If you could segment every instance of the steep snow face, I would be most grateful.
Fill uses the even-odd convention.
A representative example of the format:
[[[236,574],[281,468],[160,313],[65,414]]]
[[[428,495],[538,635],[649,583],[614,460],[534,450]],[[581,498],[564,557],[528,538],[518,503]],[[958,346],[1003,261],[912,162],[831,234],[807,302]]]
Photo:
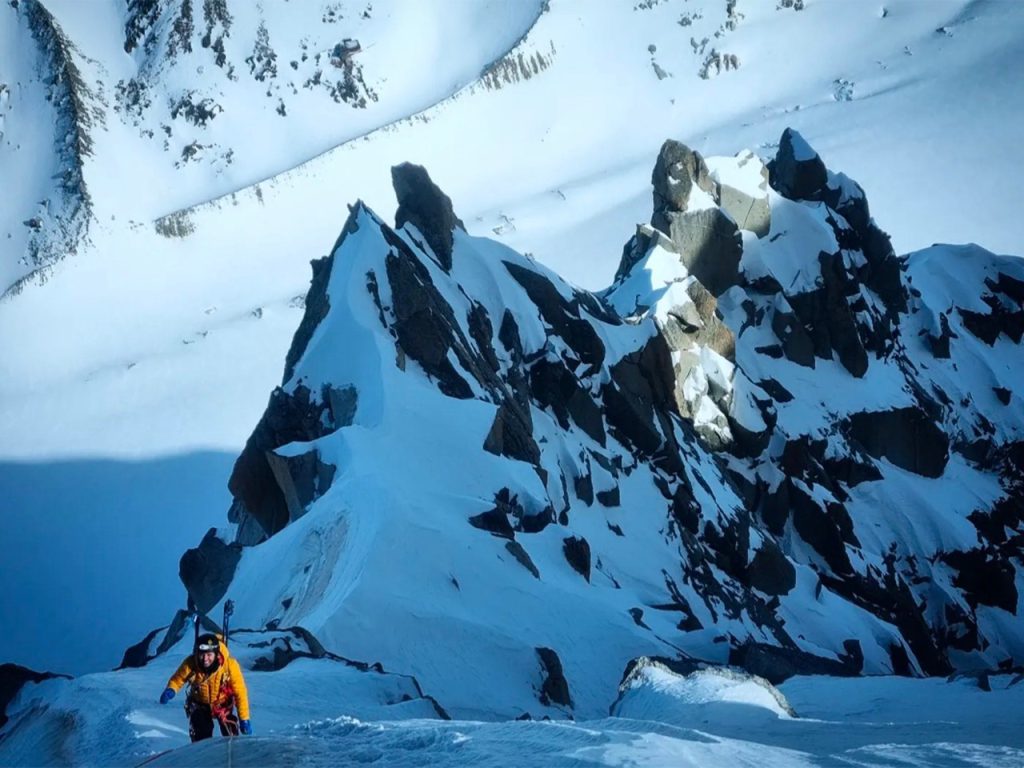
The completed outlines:
[[[540,1],[459,3],[401,2],[375,6],[370,2],[257,3],[228,0],[147,0],[83,4],[72,0],[27,0],[6,4],[0,17],[0,33],[7,42],[0,57],[0,164],[6,177],[19,179],[19,196],[0,221],[5,257],[0,264],[0,294],[31,273],[45,279],[54,263],[91,245],[86,235],[96,218],[115,229],[130,227],[271,178],[339,145],[431,107],[477,79],[524,36],[541,12]],[[173,218],[158,226],[164,235],[184,236],[188,227]]]
[[[666,135],[679,134],[697,148],[762,147],[798,114],[802,125],[847,166],[860,154],[866,180],[882,192],[886,209],[896,211],[896,242],[903,249],[925,245],[932,231],[949,241],[961,231],[998,249],[1016,249],[1007,181],[986,179],[990,194],[963,199],[944,178],[984,174],[1002,153],[1011,160],[1020,96],[1000,73],[1020,57],[1018,4],[973,5],[965,0],[892,3],[883,11],[861,4],[749,4],[703,0],[595,6],[582,13],[571,3],[433,3],[324,0],[309,3],[165,0],[85,5],[69,0],[44,3],[79,51],[72,57],[106,117],[107,129],[96,138],[96,162],[85,172],[97,207],[97,221],[120,237],[180,209],[258,185],[262,196],[272,178],[342,144],[372,168],[411,158],[428,164],[457,196],[467,184],[483,229],[497,229],[517,250],[533,252],[578,284],[601,287],[581,265],[600,253],[609,269],[615,256],[608,244],[641,216],[646,159]],[[368,192],[339,180],[362,174],[347,154],[326,162],[326,176],[343,185],[341,200]],[[308,200],[309,244],[335,225],[336,212],[325,200]],[[489,166],[493,191],[482,197],[465,170]],[[189,226],[175,218],[162,224],[164,233],[193,234]],[[777,60],[778,40],[795,40],[785,61]],[[616,94],[645,109],[640,124]],[[554,203],[563,210],[556,225],[544,214]],[[21,12],[5,6],[6,26]],[[957,103],[958,109],[933,110],[935,103]],[[9,49],[26,48],[29,36]]]

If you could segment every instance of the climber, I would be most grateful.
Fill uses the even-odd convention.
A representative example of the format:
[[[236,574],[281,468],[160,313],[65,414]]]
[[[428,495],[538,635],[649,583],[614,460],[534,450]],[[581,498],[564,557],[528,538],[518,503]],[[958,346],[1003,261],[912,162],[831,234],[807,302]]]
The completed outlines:
[[[247,690],[240,666],[236,660],[230,656],[226,645],[218,635],[204,634],[198,637],[193,654],[185,658],[169,681],[159,700],[161,704],[167,704],[185,684],[189,685],[185,708],[189,721],[191,741],[195,742],[213,736],[213,720],[218,721],[222,736],[251,735],[251,728]],[[237,706],[237,716],[233,711]]]

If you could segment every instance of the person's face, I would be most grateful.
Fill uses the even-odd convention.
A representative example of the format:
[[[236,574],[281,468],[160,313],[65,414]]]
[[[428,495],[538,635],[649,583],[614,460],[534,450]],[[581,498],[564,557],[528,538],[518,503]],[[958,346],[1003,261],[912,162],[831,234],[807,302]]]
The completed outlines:
[[[214,651],[204,651],[200,653],[200,663],[203,668],[207,668],[213,665],[216,655]]]

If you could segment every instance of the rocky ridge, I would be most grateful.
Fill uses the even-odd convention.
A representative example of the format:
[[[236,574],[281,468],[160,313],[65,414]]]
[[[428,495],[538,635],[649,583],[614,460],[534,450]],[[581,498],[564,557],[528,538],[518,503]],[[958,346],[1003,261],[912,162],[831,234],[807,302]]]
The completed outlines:
[[[579,599],[617,626],[607,668],[622,671],[624,650],[734,663],[776,682],[795,672],[943,674],[959,666],[1016,666],[1023,652],[1015,632],[1020,535],[1022,406],[1009,385],[1021,368],[1022,271],[1016,262],[968,245],[896,257],[857,183],[829,170],[797,133],[787,130],[767,168],[752,154],[706,160],[679,143],[667,141],[655,166],[653,218],[627,243],[615,283],[601,295],[579,291],[527,258],[465,233],[448,200],[415,165],[392,170],[400,207],[396,230],[357,202],[330,256],[316,262],[306,315],[288,355],[287,373],[231,475],[236,542],[203,543],[230,558],[312,518],[366,514],[357,488],[382,492],[388,473],[370,435],[401,436],[407,457],[421,445],[445,445],[429,476],[409,471],[417,497],[446,500],[427,539],[397,544],[411,572],[438,570],[419,553],[465,536],[489,537],[526,577],[535,599]],[[471,603],[480,624],[512,637],[540,667],[536,685],[542,706],[587,709],[596,697],[577,693],[586,660],[561,626],[532,641],[483,603]],[[231,580],[183,566],[183,577],[197,603],[216,605]],[[370,564],[345,611],[369,610],[390,589]],[[399,642],[388,646],[445,703],[446,682]],[[316,600],[307,595],[306,606],[267,607],[262,621],[307,622]],[[399,494],[394,508],[374,525],[401,530],[408,514],[429,514]],[[488,578],[519,583],[515,572],[494,564]],[[494,649],[481,639],[477,662],[486,665]],[[433,405],[407,414],[402,398]],[[935,261],[957,279],[936,277]],[[374,648],[373,632],[355,643]],[[348,555],[376,562],[371,551]]]

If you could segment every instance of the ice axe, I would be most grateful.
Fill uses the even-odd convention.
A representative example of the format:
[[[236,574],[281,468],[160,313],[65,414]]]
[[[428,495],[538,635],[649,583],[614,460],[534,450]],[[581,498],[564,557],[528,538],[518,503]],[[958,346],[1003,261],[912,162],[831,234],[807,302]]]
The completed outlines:
[[[229,599],[224,603],[223,624],[224,642],[227,647],[229,634],[229,622],[234,610],[234,604],[233,600]]]

